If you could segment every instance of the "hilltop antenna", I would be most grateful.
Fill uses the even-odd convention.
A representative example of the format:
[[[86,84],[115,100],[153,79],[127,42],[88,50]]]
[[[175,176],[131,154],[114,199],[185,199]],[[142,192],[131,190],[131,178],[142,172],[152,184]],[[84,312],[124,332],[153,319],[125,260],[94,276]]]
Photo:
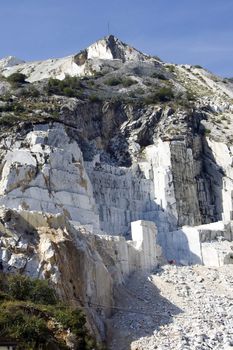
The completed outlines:
[[[108,28],[108,37],[110,34],[110,22],[109,21],[107,26]]]

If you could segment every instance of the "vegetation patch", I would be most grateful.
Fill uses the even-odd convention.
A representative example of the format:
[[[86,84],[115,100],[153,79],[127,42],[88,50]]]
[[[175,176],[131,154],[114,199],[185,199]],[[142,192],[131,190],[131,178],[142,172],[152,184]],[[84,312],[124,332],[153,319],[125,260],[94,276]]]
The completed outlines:
[[[129,87],[135,84],[137,84],[137,81],[131,78],[127,77],[127,78],[122,79],[122,83],[123,87]]]
[[[91,94],[89,97],[89,101],[95,103],[96,102],[100,102],[101,100],[101,99],[98,95],[94,94]]]
[[[57,95],[61,95],[63,96],[80,98],[82,95],[83,90],[83,86],[80,80],[76,77],[66,76],[66,78],[62,80],[51,78],[48,81],[47,88],[47,92],[49,95],[53,95],[53,94]]]
[[[154,72],[151,76],[152,78],[156,78],[162,80],[169,80],[164,74],[156,72]]]
[[[20,97],[16,100],[12,98],[8,95],[1,97],[0,104],[0,126],[8,128],[13,126],[20,122],[26,121],[33,122],[42,122],[46,120],[59,120],[59,107],[56,101],[42,101],[37,98],[33,97],[29,98],[24,96],[22,97],[20,93]]]
[[[7,77],[7,81],[14,87],[18,87],[21,86],[21,85],[26,83],[26,77],[27,79],[26,75],[25,75],[21,73],[15,72],[17,73],[14,73]]]
[[[207,128],[206,127],[204,131],[205,135],[209,135],[211,132],[211,130]]]
[[[118,77],[112,77],[106,80],[105,79],[105,84],[109,86],[114,86],[123,85],[123,87],[129,87],[135,84],[137,84],[137,81],[129,77],[124,78]]]
[[[10,338],[18,343],[17,350],[48,349],[68,349],[66,342],[66,337],[70,331],[75,336],[75,349],[83,350],[100,349],[90,335],[86,327],[86,321],[83,312],[77,309],[73,309],[61,303],[53,290],[46,281],[36,279],[32,279],[23,275],[8,275],[0,273],[0,321],[1,337],[6,338]]]
[[[166,65],[165,67],[169,72],[174,73],[175,71],[175,67],[172,65]]]
[[[112,77],[110,78],[106,80],[105,79],[105,84],[109,86],[116,86],[121,84],[122,83],[122,79],[118,77]]]
[[[171,88],[169,87],[163,87],[155,91],[146,97],[145,96],[144,102],[147,104],[155,104],[161,102],[166,102],[170,101],[174,99],[174,94]]]

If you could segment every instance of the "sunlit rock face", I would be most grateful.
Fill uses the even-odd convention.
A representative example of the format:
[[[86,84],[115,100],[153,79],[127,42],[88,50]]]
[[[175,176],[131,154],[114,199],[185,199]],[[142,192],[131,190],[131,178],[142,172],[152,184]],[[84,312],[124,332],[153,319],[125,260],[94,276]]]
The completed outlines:
[[[56,124],[54,126],[44,125],[39,125],[35,126],[34,130],[28,133],[23,141],[12,143],[10,139],[3,141],[7,143],[10,149],[5,151],[5,155],[2,161],[2,165],[0,188],[1,194],[0,203],[10,208],[22,209],[26,209],[51,213],[63,213],[71,220],[79,221],[81,223],[90,224],[99,229],[99,221],[93,196],[92,186],[85,170],[82,155],[77,143],[70,140],[65,131],[64,125]]]
[[[124,43],[112,35],[111,35],[97,41],[86,49],[77,54],[62,58],[49,59],[44,61],[29,62],[25,62],[14,57],[10,56],[0,60],[0,70],[6,77],[13,73],[18,72],[25,74],[30,82],[36,81],[51,77],[60,79],[64,79],[66,75],[76,76],[77,75],[82,76],[89,75],[93,75],[96,69],[99,70],[102,63],[103,65],[105,60],[117,60],[122,63],[130,61],[135,61],[135,62],[152,60],[149,56],[144,54],[132,47]],[[103,62],[99,62],[100,59]]]
[[[82,152],[76,140],[71,138],[62,124],[55,123],[51,124],[36,125],[24,135],[22,140],[16,141],[10,134],[2,144],[2,154],[0,188],[0,204],[10,208],[33,210],[55,214],[62,213],[69,219],[89,226],[92,230],[103,231],[109,234],[130,235],[130,222],[137,220],[149,220],[156,223],[159,233],[159,239],[163,240],[163,232],[174,231],[177,227],[185,225],[193,226],[221,220],[231,220],[232,206],[232,174],[230,149],[224,144],[208,140],[204,142],[201,138],[195,138],[192,147],[187,148],[184,141],[164,141],[160,139],[153,145],[146,147],[144,151],[144,159],[129,167],[120,167],[102,162],[98,156],[94,157],[92,161],[84,161]]]
[[[112,35],[110,35],[103,39],[98,41],[87,48],[87,59],[99,58],[102,59],[119,59],[123,61],[123,62],[132,60],[139,61],[143,61],[150,58],[146,55],[140,52],[134,48],[122,42],[117,38]]]

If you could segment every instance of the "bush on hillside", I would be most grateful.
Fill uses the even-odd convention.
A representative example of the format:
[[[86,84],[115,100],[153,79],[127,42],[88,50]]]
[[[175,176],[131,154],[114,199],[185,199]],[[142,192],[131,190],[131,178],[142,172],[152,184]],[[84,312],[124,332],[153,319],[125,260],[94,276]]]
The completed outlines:
[[[9,338],[19,343],[17,349],[21,350],[44,349],[52,349],[56,348],[63,349],[67,349],[64,338],[60,336],[69,330],[76,336],[77,349],[84,350],[99,349],[92,337],[90,336],[85,324],[86,320],[82,311],[77,309],[73,309],[66,305],[61,304],[54,291],[46,281],[35,279],[22,275],[8,275],[1,273],[0,276],[0,324],[1,336],[5,338]]]
[[[172,100],[173,98],[174,100],[174,95],[172,89],[169,87],[163,87],[158,90],[152,93],[148,96],[145,99],[145,103],[148,104],[155,104],[161,102],[167,102]]]
[[[70,97],[80,97],[80,93],[82,89],[82,85],[80,81],[77,77],[66,76],[65,79],[62,80],[51,78],[48,81],[47,87],[47,91],[49,95],[55,94],[56,95],[60,95]]]
[[[137,81],[131,78],[127,77],[128,78],[124,78],[122,81],[123,88],[124,87],[129,87],[133,85],[137,84]]]
[[[151,76],[152,78],[156,78],[162,80],[168,80],[167,76],[166,78],[164,74],[156,72],[154,72]]]
[[[166,65],[165,67],[170,73],[174,73],[175,71],[175,66],[171,65]]]
[[[54,291],[48,284],[47,280],[31,279],[24,275],[9,275],[8,280],[7,286],[6,286],[5,290],[8,294],[8,295],[14,299],[25,301],[27,300],[35,303],[49,305],[47,304],[53,305],[57,303],[57,298]]]
[[[120,77],[112,77],[106,80],[105,79],[105,84],[109,86],[115,86],[122,85],[126,88],[131,86],[138,83],[137,82],[137,81],[129,77],[122,78]]]
[[[118,77],[112,77],[110,78],[106,80],[105,79],[105,84],[109,86],[116,86],[121,84],[122,83],[122,79]]]
[[[15,72],[17,73],[14,73],[7,77],[7,81],[11,83],[12,85],[16,86],[20,86],[21,84],[25,84],[26,82],[26,77],[27,79],[26,75],[25,75],[21,73]]]
[[[95,103],[96,102],[100,102],[101,100],[101,99],[98,95],[94,94],[93,94],[89,96],[89,101]]]

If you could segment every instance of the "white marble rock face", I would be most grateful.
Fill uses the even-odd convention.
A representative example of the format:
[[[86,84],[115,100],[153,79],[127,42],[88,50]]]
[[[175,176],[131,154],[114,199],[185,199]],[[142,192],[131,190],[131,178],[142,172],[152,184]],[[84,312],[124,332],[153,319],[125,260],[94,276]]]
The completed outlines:
[[[91,162],[84,162],[82,153],[76,141],[71,139],[67,134],[64,126],[58,123],[33,126],[34,130],[28,133],[23,141],[12,142],[11,136],[4,141],[8,149],[3,151],[0,184],[0,204],[13,209],[23,209],[55,214],[62,213],[69,219],[84,225],[89,225],[89,229],[93,232],[101,230],[107,234],[122,235],[130,233],[130,222],[138,220],[149,220],[157,224],[159,244],[166,247],[165,236],[167,232],[176,230],[178,221],[183,221],[190,226],[200,224],[200,213],[198,205],[198,190],[194,182],[196,170],[191,149],[185,150],[184,144],[158,140],[157,144],[145,148],[145,160],[138,163],[141,173],[140,177],[132,168],[117,167],[99,162],[95,159]],[[222,197],[222,218],[226,223],[231,219],[232,211],[232,161],[231,150],[224,144],[208,140],[209,145],[216,159],[216,164],[224,170],[223,187],[216,187]],[[185,192],[181,189],[175,188],[174,177],[182,182],[193,180]],[[183,165],[188,156],[189,165],[185,171],[180,171],[180,164]],[[207,199],[203,197],[204,204]],[[172,159],[175,154],[176,160]]]
[[[75,55],[71,55],[63,58],[57,58],[41,61],[25,62],[14,57],[10,56],[0,60],[0,70],[6,77],[16,72],[22,73],[26,75],[28,81],[33,82],[52,77],[59,79],[64,79],[66,75],[75,76],[93,75],[93,70],[98,69],[98,61],[111,60],[115,60],[117,64],[122,61],[143,61],[148,60],[157,61],[153,59],[130,46],[123,43],[120,40],[113,36],[108,36],[89,46],[86,50],[87,56],[85,61],[80,65],[75,63]]]
[[[63,126],[57,124],[52,127],[48,125],[37,125],[34,130],[27,135],[24,141],[24,146],[17,143],[12,145],[11,149],[7,151],[2,162],[3,165],[0,184],[0,204],[13,209],[25,209],[50,213],[64,213],[69,219],[92,225],[96,228],[99,228],[99,221],[93,196],[92,186],[85,170],[83,161],[82,154],[76,142],[72,142],[67,135]]]
[[[119,168],[102,163],[100,168],[95,162],[84,162],[81,151],[77,143],[69,138],[64,127],[60,124],[56,123],[52,125],[36,125],[33,131],[29,132],[23,141],[12,143],[8,140],[10,146],[2,160],[2,169],[0,183],[0,204],[13,209],[22,209],[55,214],[62,213],[71,220],[90,227],[91,231],[102,230],[108,234],[123,235],[130,232],[130,225],[133,220],[150,220],[158,223],[158,227],[160,232],[166,229],[169,216],[162,211],[155,200],[153,182],[151,178],[141,177],[134,173],[131,168]],[[163,191],[163,187],[159,185],[158,189]]]

